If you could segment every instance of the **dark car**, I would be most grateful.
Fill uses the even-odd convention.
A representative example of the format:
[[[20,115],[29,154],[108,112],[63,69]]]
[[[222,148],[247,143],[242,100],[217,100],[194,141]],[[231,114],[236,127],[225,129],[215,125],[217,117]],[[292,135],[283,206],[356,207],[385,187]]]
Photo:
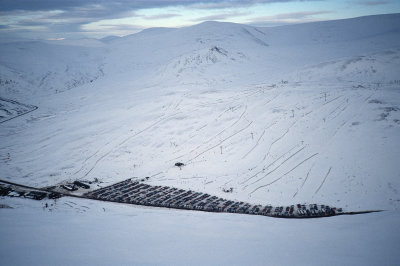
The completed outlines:
[[[48,196],[49,199],[57,199],[62,197],[62,194],[61,194],[57,192],[51,192]]]
[[[37,200],[41,200],[45,198],[47,195],[48,194],[44,192],[34,191],[30,191],[29,193],[25,194],[24,198],[29,198]]]

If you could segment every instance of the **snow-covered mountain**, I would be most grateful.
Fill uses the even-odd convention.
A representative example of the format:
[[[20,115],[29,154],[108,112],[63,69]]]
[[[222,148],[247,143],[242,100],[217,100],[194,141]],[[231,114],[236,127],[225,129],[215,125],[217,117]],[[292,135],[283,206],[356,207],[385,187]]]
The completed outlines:
[[[390,49],[384,50],[378,52],[368,53],[367,54],[340,58],[310,66],[305,67],[302,69],[297,71],[293,77],[293,79],[300,81],[338,82],[353,82],[358,81],[368,82],[373,84],[388,83],[398,83],[400,65],[399,48],[394,48]]]
[[[133,177],[149,177],[146,184],[165,185],[208,193],[224,198],[263,204],[283,205],[313,203],[334,205],[347,211],[384,209],[382,213],[315,219],[281,219],[233,214],[221,214],[153,208],[69,198],[36,202],[17,198],[0,198],[0,256],[6,265],[42,265],[60,263],[94,265],[126,264],[239,265],[293,264],[298,265],[394,265],[399,261],[400,179],[398,168],[400,151],[400,14],[394,14],[267,28],[260,28],[231,23],[208,22],[180,29],[156,28],[120,38],[111,37],[100,40],[84,39],[78,41],[0,42],[0,178],[37,187],[49,186],[69,180],[100,180],[104,186]],[[176,162],[185,163],[183,167],[175,167]]]
[[[15,43],[1,43],[0,65],[2,85],[0,91],[2,96],[20,99],[35,97],[62,92],[94,81],[104,75],[103,69],[103,65],[105,50],[100,48],[71,45],[52,44],[48,42],[19,42]]]
[[[222,197],[255,202],[282,204],[297,202],[331,203],[352,209],[398,208],[400,181],[396,166],[399,158],[400,102],[399,92],[400,14],[396,14],[269,28],[260,28],[231,23],[206,22],[198,25],[178,29],[156,28],[121,38],[108,38],[93,45],[93,40],[74,43],[32,42],[0,43],[0,98],[38,107],[36,111],[2,123],[0,130],[0,169],[5,178],[37,186],[51,185],[69,179],[99,179],[105,182],[114,182],[134,176],[150,176],[149,183],[174,186],[212,193]],[[3,120],[14,117],[16,113],[2,110]],[[181,170],[173,165],[178,161],[187,164]],[[233,187],[233,193],[222,192],[227,187]],[[4,109],[9,108],[10,102],[3,103]]]

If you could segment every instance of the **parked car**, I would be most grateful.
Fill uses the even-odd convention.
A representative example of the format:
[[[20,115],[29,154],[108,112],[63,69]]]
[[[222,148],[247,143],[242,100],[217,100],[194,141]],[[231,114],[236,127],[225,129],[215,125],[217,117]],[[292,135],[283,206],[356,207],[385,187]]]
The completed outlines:
[[[38,191],[31,191],[26,194],[25,195],[24,197],[33,199],[37,200],[41,200],[45,198],[47,195],[47,193]]]
[[[78,189],[75,185],[71,185],[65,184],[66,185],[62,185],[61,187],[69,191],[76,191]]]
[[[90,186],[82,182],[78,181],[74,181],[73,185],[74,183],[74,185],[85,189],[89,189],[90,187]]]

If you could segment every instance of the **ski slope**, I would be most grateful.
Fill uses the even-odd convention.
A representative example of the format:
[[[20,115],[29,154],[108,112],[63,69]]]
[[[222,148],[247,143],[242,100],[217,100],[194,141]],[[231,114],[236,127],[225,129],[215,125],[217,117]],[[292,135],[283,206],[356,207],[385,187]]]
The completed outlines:
[[[152,29],[136,34],[104,42],[82,41],[73,45],[34,42],[12,44],[2,43],[0,58],[2,77],[1,97],[20,101],[25,104],[38,106],[38,110],[1,125],[1,171],[4,177],[14,181],[37,186],[47,186],[68,180],[97,178],[107,184],[128,178],[149,176],[149,184],[173,186],[216,194],[221,197],[258,203],[291,204],[296,202],[336,204],[353,210],[372,209],[397,209],[399,205],[397,159],[399,155],[399,79],[398,72],[400,61],[399,14],[271,28],[257,28],[238,24],[209,22],[181,29]],[[173,166],[177,161],[187,165],[181,169]],[[232,194],[222,190],[233,187]]]
[[[147,184],[169,186],[212,194],[222,198],[261,204],[283,205],[316,203],[333,205],[351,211],[382,209],[381,213],[323,219],[288,220],[230,214],[217,214],[144,207],[67,198],[56,201],[36,202],[15,198],[0,198],[0,252],[3,262],[12,265],[34,265],[53,264],[56,260],[71,264],[175,264],[224,264],[375,265],[379,264],[394,265],[399,261],[400,179],[398,168],[400,150],[400,14],[393,14],[268,28],[260,28],[231,23],[208,22],[185,28],[153,28],[130,36],[70,41],[0,42],[0,178],[31,186],[43,187],[76,180],[99,180],[102,187],[130,178],[148,178]],[[185,163],[183,167],[175,167],[176,162]]]

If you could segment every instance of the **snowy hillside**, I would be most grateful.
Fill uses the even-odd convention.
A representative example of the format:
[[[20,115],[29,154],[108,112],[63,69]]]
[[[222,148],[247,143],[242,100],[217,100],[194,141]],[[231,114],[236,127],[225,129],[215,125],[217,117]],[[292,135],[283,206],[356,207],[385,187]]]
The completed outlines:
[[[383,51],[348,57],[338,59],[321,63],[299,70],[293,78],[298,81],[307,81],[326,82],[330,83],[335,82],[353,82],[362,81],[363,83],[382,84],[386,83],[393,84],[399,83],[400,56],[400,49],[396,48],[385,50]]]
[[[75,88],[94,81],[104,75],[102,66],[103,64],[105,50],[100,48],[76,46],[71,46],[38,42],[19,42],[17,43],[2,43],[0,57],[0,77],[1,81],[0,94],[3,96],[10,96],[19,99],[35,97],[56,93]]]
[[[386,209],[399,208],[400,179],[397,168],[400,146],[400,97],[399,93],[400,15],[386,15],[272,28],[256,28],[239,24],[208,22],[191,27],[176,29],[154,29],[121,38],[111,38],[99,46],[83,42],[74,45],[33,42],[0,44],[1,98],[38,106],[36,111],[1,124],[0,137],[0,168],[4,178],[36,186],[52,185],[66,180],[98,178],[107,184],[128,178],[150,176],[148,183],[173,186],[212,193],[222,197],[252,202],[283,204],[298,202],[333,203],[354,210],[381,208]],[[173,166],[177,161],[187,165],[181,169]],[[233,193],[224,193],[223,189],[233,187]]]
[[[234,214],[220,214],[153,208],[64,197],[58,200],[31,201],[20,198],[0,198],[0,254],[6,264],[53,264],[57,260],[72,264],[183,264],[242,264],[365,265],[395,264],[399,261],[400,177],[398,169],[400,154],[400,14],[394,14],[269,28],[260,28],[231,23],[207,22],[184,28],[156,28],[120,38],[113,36],[101,40],[83,39],[78,41],[0,42],[0,179],[37,187],[43,187],[76,180],[98,180],[103,187],[123,180],[150,177],[144,182],[152,185],[168,186],[206,193],[227,199],[280,206],[301,203],[329,204],[351,211],[381,209],[381,213],[316,219],[290,220]],[[175,167],[178,162],[185,166]]]

